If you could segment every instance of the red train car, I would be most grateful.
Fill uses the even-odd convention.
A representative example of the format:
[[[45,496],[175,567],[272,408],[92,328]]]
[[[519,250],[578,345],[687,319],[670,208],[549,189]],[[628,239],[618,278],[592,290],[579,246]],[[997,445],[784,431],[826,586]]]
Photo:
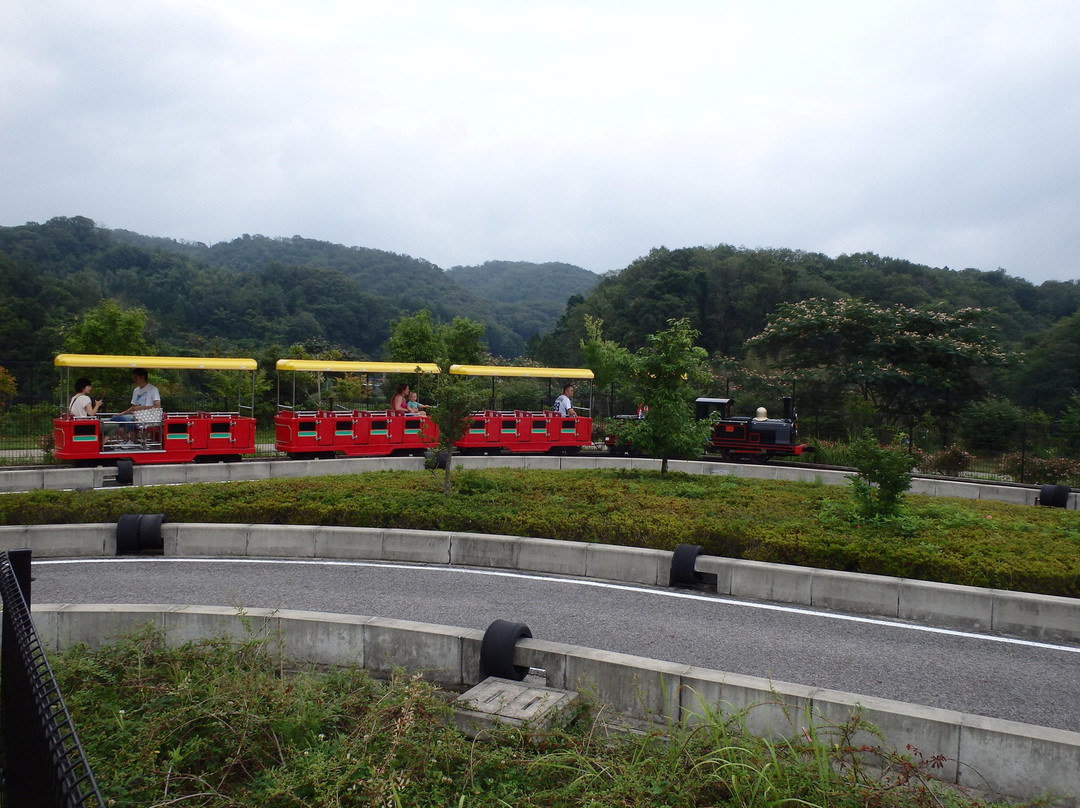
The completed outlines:
[[[243,385],[238,385],[237,409],[233,411],[174,411],[166,408],[149,412],[146,420],[116,421],[113,413],[99,413],[97,417],[78,417],[67,411],[53,421],[54,455],[57,459],[81,465],[115,464],[124,461],[140,464],[182,463],[203,460],[236,460],[255,451],[255,421],[253,414],[255,360],[249,358],[144,356],[61,354],[55,358],[54,365],[63,368],[64,390],[72,390],[70,379],[72,368],[175,369],[249,372],[252,378],[250,404],[243,406],[239,401]]]
[[[561,416],[549,410],[501,410],[490,409],[473,412],[470,416],[465,434],[454,445],[464,453],[499,453],[503,451],[514,453],[575,453],[592,444],[592,418],[587,416]],[[495,400],[495,379],[504,377],[576,380],[593,378],[592,370],[573,368],[544,368],[508,366],[452,365],[449,372],[456,375],[492,378],[492,399]]]
[[[292,406],[280,405],[275,419],[275,448],[293,458],[328,458],[339,455],[358,456],[421,455],[438,444],[439,434],[437,425],[427,415],[394,413],[387,410],[372,411],[336,408],[331,405],[324,407],[320,398],[316,408],[306,409],[296,407],[296,373],[332,374],[355,374],[359,376],[412,373],[439,373],[438,365],[430,363],[406,363],[329,360],[281,359],[275,364],[278,371],[293,373]]]

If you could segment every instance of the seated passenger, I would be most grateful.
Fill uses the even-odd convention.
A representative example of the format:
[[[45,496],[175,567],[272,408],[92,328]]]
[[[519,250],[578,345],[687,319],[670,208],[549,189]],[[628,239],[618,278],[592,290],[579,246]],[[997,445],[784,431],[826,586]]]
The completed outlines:
[[[102,404],[102,398],[93,403],[90,398],[91,386],[91,380],[84,377],[76,380],[75,387],[76,392],[69,403],[69,413],[76,418],[91,418],[96,417],[98,410]]]
[[[390,412],[395,413],[407,414],[410,412],[408,404],[408,398],[410,390],[409,384],[402,382],[397,387],[396,392],[392,398],[390,406]]]
[[[116,434],[120,429],[121,423],[139,421],[143,423],[160,422],[161,418],[161,403],[159,389],[148,382],[148,372],[141,368],[136,368],[131,371],[135,386],[132,394],[131,405],[127,409],[113,416],[110,420],[102,424],[103,434],[110,435]]]
[[[408,394],[407,407],[410,414],[427,416],[426,412],[427,406],[419,403],[418,399],[418,395],[414,390]]]
[[[572,398],[574,391],[574,387],[571,383],[564,386],[562,394],[555,399],[553,408],[557,416],[568,417],[576,417],[576,413],[573,408],[572,403]]]

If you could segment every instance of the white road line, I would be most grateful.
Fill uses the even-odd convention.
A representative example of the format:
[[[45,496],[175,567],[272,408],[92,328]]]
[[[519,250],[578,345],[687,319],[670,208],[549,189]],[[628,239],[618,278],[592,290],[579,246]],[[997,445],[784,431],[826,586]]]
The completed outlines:
[[[248,564],[386,568],[402,570],[484,576],[547,582],[621,591],[667,598],[720,604],[752,609],[800,615],[984,641],[995,643],[1071,653],[1080,653],[1080,646],[1072,646],[921,625],[890,620],[767,603],[738,600],[725,597],[577,578],[568,578],[516,572],[458,567],[369,561],[282,559],[203,558],[109,558],[34,560],[33,566],[144,563]]]

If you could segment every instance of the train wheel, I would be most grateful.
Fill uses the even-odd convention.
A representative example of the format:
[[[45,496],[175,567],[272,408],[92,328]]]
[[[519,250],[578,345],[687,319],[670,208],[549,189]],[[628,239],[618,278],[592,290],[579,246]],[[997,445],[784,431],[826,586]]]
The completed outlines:
[[[117,485],[133,485],[133,460],[123,458],[117,460],[117,468],[116,481]]]

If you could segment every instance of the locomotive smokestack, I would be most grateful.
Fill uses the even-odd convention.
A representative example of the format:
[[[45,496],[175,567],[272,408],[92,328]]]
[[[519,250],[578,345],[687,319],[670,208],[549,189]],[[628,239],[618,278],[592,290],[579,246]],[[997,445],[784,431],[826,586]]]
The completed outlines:
[[[792,396],[782,396],[783,408],[783,418],[790,421],[793,417]]]

